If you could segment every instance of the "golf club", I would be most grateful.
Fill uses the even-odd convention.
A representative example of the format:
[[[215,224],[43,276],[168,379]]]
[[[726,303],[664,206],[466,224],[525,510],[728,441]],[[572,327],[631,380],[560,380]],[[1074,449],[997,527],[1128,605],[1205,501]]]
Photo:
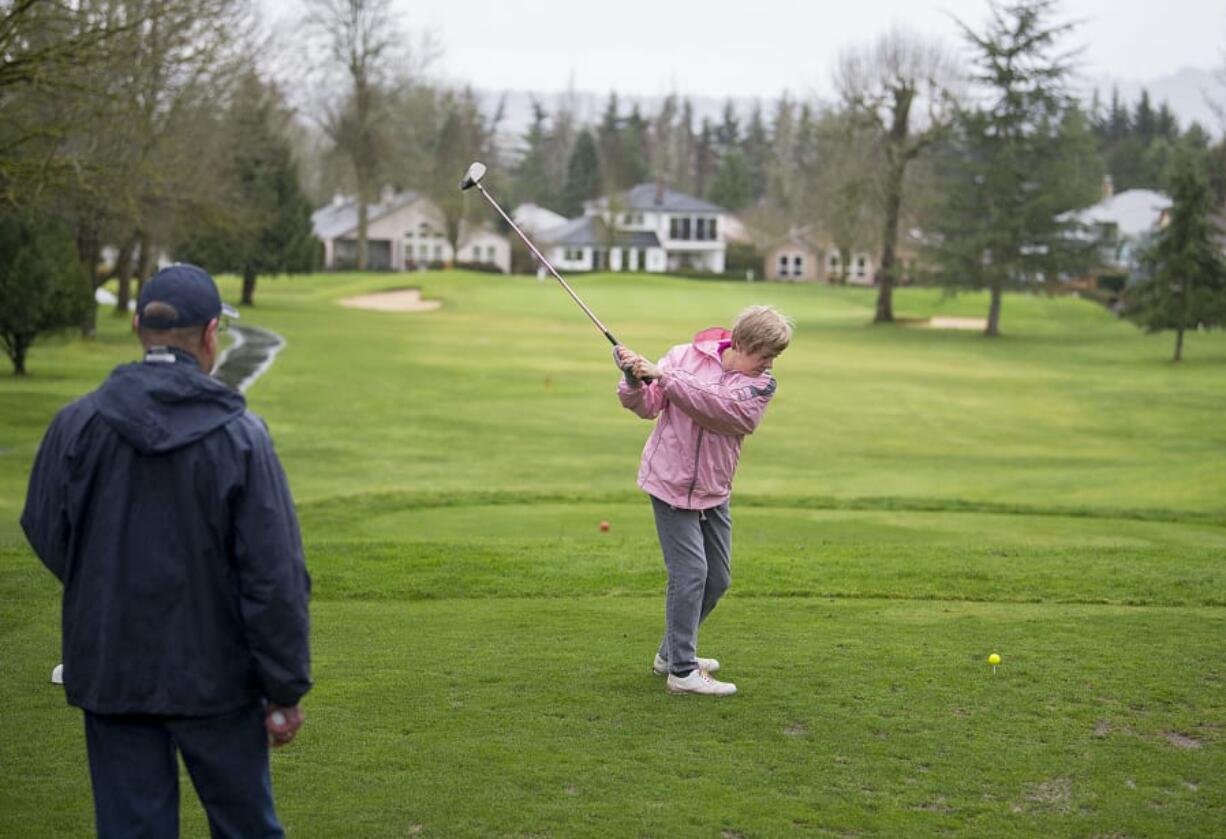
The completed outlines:
[[[548,270],[570,296],[583,310],[592,322],[615,348],[620,344],[616,339],[583,301],[579,297],[553,266],[540,252],[521,229],[507,214],[484,187],[481,181],[487,170],[486,166],[479,162],[472,163],[460,185],[461,191],[466,191],[475,186],[518,235],[544,267]]]
[[[545,266],[568,294],[582,309],[591,321],[614,347],[614,359],[619,368],[623,370],[628,380],[633,383],[636,379],[631,373],[629,368],[623,368],[616,349],[620,345],[617,340],[552,265],[536,247],[524,232],[501,207],[485,188],[481,181],[488,169],[482,162],[473,162],[460,184],[461,191],[466,191],[475,186],[517,234],[543,266]],[[642,381],[652,382],[651,377],[644,377]]]

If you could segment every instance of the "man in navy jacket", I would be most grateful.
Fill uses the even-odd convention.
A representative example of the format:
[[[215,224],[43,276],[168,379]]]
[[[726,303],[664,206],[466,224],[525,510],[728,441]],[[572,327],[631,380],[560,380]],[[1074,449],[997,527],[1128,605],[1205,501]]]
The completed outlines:
[[[33,469],[21,525],[39,558],[63,582],[62,629],[65,692],[69,703],[83,708],[98,836],[176,836],[178,831],[178,771],[176,753],[181,753],[209,819],[213,837],[282,837],[273,802],[267,745],[289,743],[303,720],[298,700],[310,689],[308,622],[309,580],[289,486],[263,421],[246,409],[243,396],[209,376],[216,359],[219,320],[226,311],[211,276],[195,266],[179,264],[160,270],[141,289],[135,322],[145,354],[142,362],[118,366],[100,388],[60,410],[42,441]]]

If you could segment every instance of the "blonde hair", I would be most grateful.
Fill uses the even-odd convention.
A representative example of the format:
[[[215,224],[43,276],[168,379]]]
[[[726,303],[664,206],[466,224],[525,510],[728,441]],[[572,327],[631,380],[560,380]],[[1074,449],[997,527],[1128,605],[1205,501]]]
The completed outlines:
[[[790,343],[793,331],[793,321],[770,306],[756,305],[747,308],[739,314],[732,328],[732,341],[742,353],[753,354],[763,352],[775,355],[782,353]]]

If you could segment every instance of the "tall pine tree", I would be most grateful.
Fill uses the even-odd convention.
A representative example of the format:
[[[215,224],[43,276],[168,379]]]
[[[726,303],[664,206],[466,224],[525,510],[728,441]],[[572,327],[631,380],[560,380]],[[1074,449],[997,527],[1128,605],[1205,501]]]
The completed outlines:
[[[1171,177],[1173,204],[1167,224],[1157,234],[1141,259],[1145,277],[1126,291],[1124,315],[1150,332],[1172,330],[1176,332],[1173,361],[1178,362],[1182,359],[1185,332],[1189,329],[1219,327],[1226,323],[1226,265],[1222,253],[1222,233],[1214,219],[1217,203],[1205,172],[1205,153],[1185,145],[1174,155]]]
[[[1091,256],[1066,211],[1091,204],[1096,196],[1101,174],[1087,121],[1074,106],[1066,87],[1069,56],[1055,52],[1071,25],[1050,23],[1055,0],[1020,0],[1008,4],[992,3],[990,21],[982,33],[962,26],[975,55],[976,79],[987,96],[984,108],[963,114],[953,155],[943,161],[947,180],[946,205],[938,216],[933,257],[946,285],[987,289],[990,297],[985,335],[999,335],[1003,294],[1008,289],[1043,289],[1065,274],[1084,271]]]

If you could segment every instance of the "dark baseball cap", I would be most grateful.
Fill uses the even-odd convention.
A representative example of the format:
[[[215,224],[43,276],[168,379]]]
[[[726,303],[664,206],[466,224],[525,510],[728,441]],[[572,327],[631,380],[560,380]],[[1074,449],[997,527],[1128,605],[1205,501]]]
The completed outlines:
[[[142,285],[137,305],[136,312],[140,319],[140,325],[143,329],[162,330],[204,325],[223,314],[232,318],[239,318],[238,312],[223,302],[213,278],[199,266],[183,263],[177,263],[161,269]],[[145,306],[155,302],[167,304],[177,312],[177,318],[145,316]]]

